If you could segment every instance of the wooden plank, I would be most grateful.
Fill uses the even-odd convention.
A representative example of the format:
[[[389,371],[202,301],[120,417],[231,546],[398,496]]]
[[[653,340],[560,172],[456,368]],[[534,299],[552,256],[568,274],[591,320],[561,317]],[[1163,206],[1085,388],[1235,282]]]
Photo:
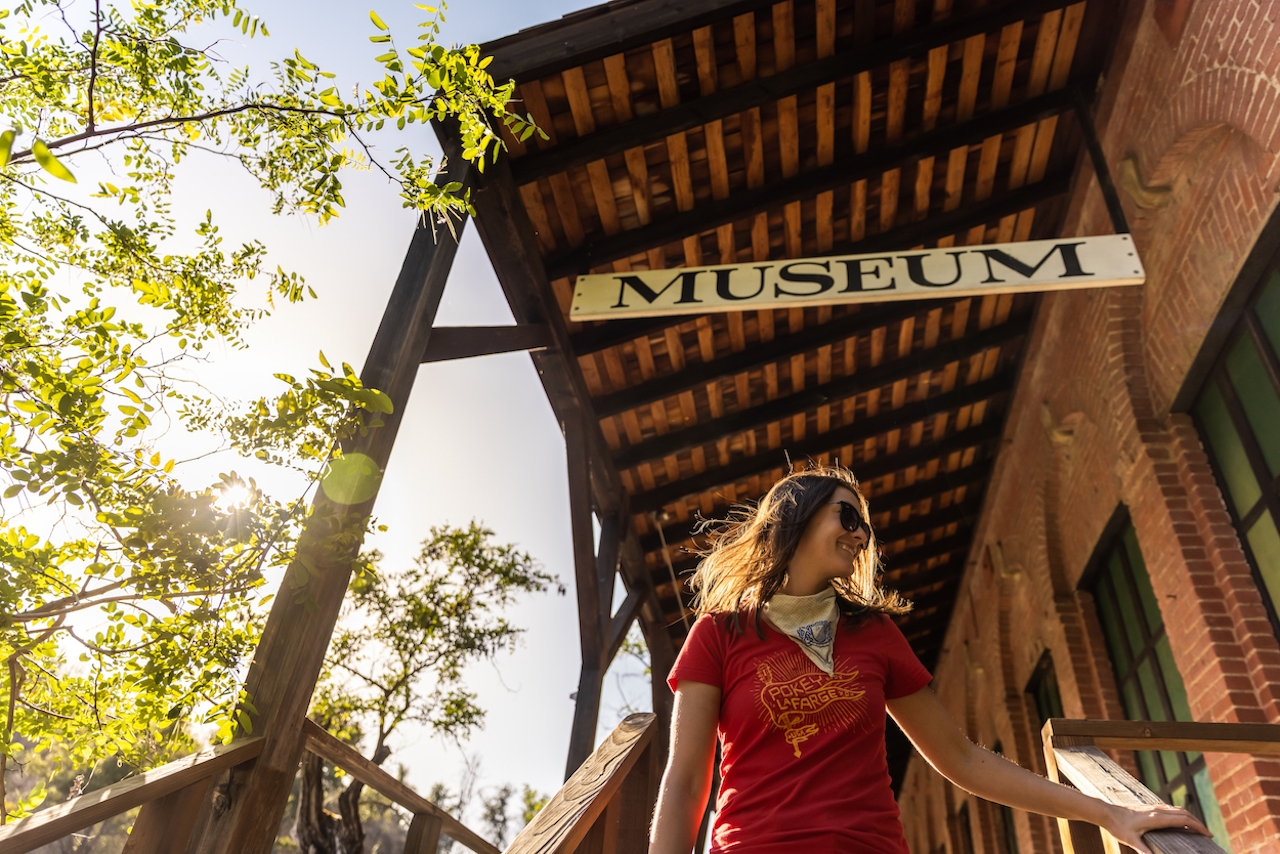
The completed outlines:
[[[40,810],[28,817],[0,826],[0,846],[6,854],[24,854],[97,823],[147,803],[181,791],[222,771],[258,757],[264,746],[264,739],[258,736],[216,746],[53,806]]]
[[[736,54],[736,58],[741,78],[744,82],[754,80],[756,76],[756,48],[755,17],[753,13],[749,13],[736,16],[733,21]]]
[[[1029,0],[1005,4],[954,17],[864,46],[855,47],[766,77],[756,78],[753,23],[738,32],[739,19],[735,19],[735,35],[740,35],[738,60],[743,72],[743,83],[609,129],[603,129],[589,137],[562,142],[509,164],[518,183],[522,184],[566,170],[571,167],[665,139],[669,135],[693,129],[793,95],[803,94],[824,84],[852,77],[895,62],[909,60],[934,48],[1003,29],[1008,24],[1051,10],[1061,10],[1070,0]],[[750,44],[750,56],[742,51]]]
[[[836,0],[816,0],[815,4],[816,44],[817,57],[822,58],[832,55],[835,50],[836,24]]]
[[[658,783],[662,770],[659,761],[659,752],[652,744],[645,748],[615,797],[618,810],[615,854],[647,854],[650,824],[656,801]]]
[[[505,854],[569,854],[581,843],[596,821],[619,791],[652,742],[657,727],[654,713],[630,715],[623,721],[570,778],[551,800],[515,838]]]
[[[438,818],[442,823],[443,831],[457,842],[479,854],[502,854],[497,848],[407,785],[311,720],[305,719],[302,727],[305,739],[305,748],[416,815],[422,813]]]
[[[134,822],[121,854],[184,854],[194,827],[204,803],[210,796],[214,781],[210,778],[192,784],[184,788],[144,804]]]
[[[1083,792],[1112,804],[1127,806],[1146,806],[1162,804],[1161,800],[1097,747],[1087,746],[1053,748],[1053,753],[1058,773]],[[1161,830],[1145,833],[1142,838],[1158,854],[1226,854],[1213,840],[1188,831]]]
[[[651,195],[647,167],[643,147],[633,147],[623,152],[637,218],[642,226],[650,222]],[[607,85],[617,121],[623,123],[631,121],[633,115],[631,102],[630,87],[623,55],[618,54],[604,58]]]
[[[694,4],[672,3],[667,0],[643,0],[621,6],[603,6],[587,10],[486,43],[482,48],[483,55],[495,57],[487,70],[498,80],[514,78],[520,81],[547,76],[580,65],[713,23],[718,20],[770,5],[773,0],[708,0]]]
[[[552,343],[550,331],[544,323],[521,326],[466,327],[435,327],[422,359],[424,363],[503,353],[545,349]]]
[[[1065,89],[1000,110],[989,112],[968,121],[919,135],[893,147],[875,150],[802,173],[788,181],[764,185],[762,144],[748,112],[743,117],[743,135],[748,154],[748,188],[729,197],[700,205],[697,210],[677,214],[616,236],[598,239],[579,249],[547,259],[547,275],[553,279],[577,275],[580,271],[710,230],[722,224],[764,213],[776,206],[811,198],[816,194],[914,164],[922,157],[980,142],[990,136],[1014,130],[1046,116],[1053,116],[1071,108],[1071,97]],[[752,164],[759,151],[758,167]]]
[[[429,813],[415,813],[406,835],[404,854],[436,854],[438,848],[443,826],[442,818]]]

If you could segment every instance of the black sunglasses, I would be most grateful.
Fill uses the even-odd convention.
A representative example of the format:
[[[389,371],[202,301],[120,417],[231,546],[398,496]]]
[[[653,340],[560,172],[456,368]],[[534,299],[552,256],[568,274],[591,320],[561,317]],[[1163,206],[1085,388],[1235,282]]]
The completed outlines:
[[[846,501],[841,500],[827,503],[840,505],[840,523],[845,530],[851,533],[855,533],[861,528],[865,528],[868,534],[870,534],[869,526],[860,513],[856,506]]]

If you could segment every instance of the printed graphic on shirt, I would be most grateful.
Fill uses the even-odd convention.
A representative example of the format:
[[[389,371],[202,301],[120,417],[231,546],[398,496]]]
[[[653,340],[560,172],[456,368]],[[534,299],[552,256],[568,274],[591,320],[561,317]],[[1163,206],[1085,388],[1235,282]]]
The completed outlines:
[[[846,728],[859,722],[863,716],[865,691],[859,681],[859,670],[838,671],[832,676],[817,670],[806,656],[796,651],[776,654],[757,664],[756,671],[759,703],[762,717],[783,733],[785,741],[793,747],[795,758],[802,755],[801,744],[820,732]]]

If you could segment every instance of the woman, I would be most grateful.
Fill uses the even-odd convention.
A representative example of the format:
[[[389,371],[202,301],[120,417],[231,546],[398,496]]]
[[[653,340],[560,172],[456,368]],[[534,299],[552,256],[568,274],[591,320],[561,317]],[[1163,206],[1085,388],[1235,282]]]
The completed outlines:
[[[888,615],[906,612],[908,604],[877,587],[877,548],[857,482],[846,469],[825,467],[791,474],[776,484],[754,510],[739,510],[719,531],[692,580],[700,613],[669,677],[675,696],[669,763],[662,781],[651,835],[650,854],[689,854],[709,795],[716,738],[722,741],[722,779],[711,851],[738,854],[801,852],[805,854],[904,854],[908,851],[890,786],[884,747],[885,708],[933,767],[957,785],[981,797],[1021,809],[1098,824],[1141,854],[1151,854],[1141,835],[1154,828],[1186,828],[1208,835],[1204,826],[1187,811],[1169,806],[1132,808],[1115,807],[1049,781],[975,745],[962,732],[927,685],[931,678]]]

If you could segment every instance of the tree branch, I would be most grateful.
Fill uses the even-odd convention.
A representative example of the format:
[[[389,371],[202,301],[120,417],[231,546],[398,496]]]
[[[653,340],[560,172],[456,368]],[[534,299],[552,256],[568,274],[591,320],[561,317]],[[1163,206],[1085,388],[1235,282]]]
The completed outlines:
[[[51,151],[74,143],[105,136],[136,135],[147,128],[197,123],[247,112],[287,113],[299,115],[322,116],[337,119],[350,127],[349,120],[352,115],[361,115],[368,111],[357,111],[353,113],[339,113],[332,110],[290,106],[260,102],[250,102],[190,116],[171,116],[119,127],[87,130],[61,139],[46,143],[46,147]],[[10,163],[18,163],[34,160],[31,148],[13,153]]]
[[[93,45],[90,51],[90,74],[87,86],[87,129],[91,132],[95,130],[94,93],[98,69],[98,61],[99,47],[102,30],[102,16],[100,4],[101,0],[95,0],[95,31]]]

